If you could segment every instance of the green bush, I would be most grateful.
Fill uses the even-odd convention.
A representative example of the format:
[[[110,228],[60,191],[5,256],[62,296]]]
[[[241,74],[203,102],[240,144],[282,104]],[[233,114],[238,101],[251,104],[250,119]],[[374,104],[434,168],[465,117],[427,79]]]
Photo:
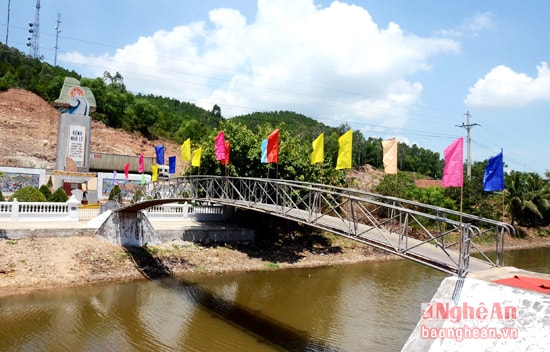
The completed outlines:
[[[13,193],[9,200],[12,201],[16,199],[20,202],[46,202],[47,200],[43,194],[37,189],[31,186],[27,186],[19,189]]]
[[[50,188],[46,185],[42,185],[39,189],[39,190],[45,197],[47,201],[48,199],[48,202],[51,198],[52,192],[51,194]]]
[[[49,200],[52,202],[66,202],[69,198],[65,192],[62,188],[58,188],[57,190],[53,192]]]
[[[53,186],[52,177],[50,176],[47,183],[47,186],[50,190]]]
[[[132,204],[140,201],[143,196],[143,192],[142,192],[141,188],[138,188],[135,192],[130,202]]]
[[[118,185],[114,185],[114,186],[111,190],[108,197],[108,200],[114,200],[118,201],[120,197],[121,191],[120,187]]]
[[[0,188],[0,202],[3,201],[5,201],[4,197]]]

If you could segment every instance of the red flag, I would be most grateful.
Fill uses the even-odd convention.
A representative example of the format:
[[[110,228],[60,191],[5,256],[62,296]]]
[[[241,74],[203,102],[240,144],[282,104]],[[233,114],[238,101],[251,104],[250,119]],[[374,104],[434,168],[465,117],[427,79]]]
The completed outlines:
[[[220,131],[217,136],[215,140],[215,148],[216,160],[221,160],[222,162],[225,158],[225,141],[224,132]]]
[[[145,168],[144,167],[144,157],[142,153],[139,157],[139,173],[143,173]]]
[[[279,129],[277,129],[274,131],[268,136],[267,141],[267,162],[270,163],[278,163],[279,141]]]
[[[130,163],[126,163],[124,167],[125,180],[126,179],[130,178],[129,177],[129,169]]]
[[[221,162],[222,165],[229,165],[230,161],[230,143],[231,142],[227,141],[225,143],[225,157]]]
[[[444,150],[444,154],[445,164],[443,172],[442,185],[444,187],[462,187],[463,183],[463,137],[460,137],[453,142]]]

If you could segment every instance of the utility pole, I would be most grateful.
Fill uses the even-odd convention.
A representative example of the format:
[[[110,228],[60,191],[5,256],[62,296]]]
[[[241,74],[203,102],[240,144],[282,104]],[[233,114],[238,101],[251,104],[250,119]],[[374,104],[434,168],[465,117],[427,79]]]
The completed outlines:
[[[480,125],[476,123],[472,124],[470,122],[470,116],[469,110],[465,115],[467,116],[467,122],[466,124],[462,123],[462,125],[455,125],[458,127],[465,128],[467,131],[467,178],[471,180],[471,140],[470,131],[472,127],[476,126],[480,126]]]
[[[61,32],[60,25],[61,22],[60,19],[61,16],[59,12],[57,15],[56,27],[54,28],[56,31],[55,51],[54,58],[54,66],[57,66],[57,52],[59,48],[58,47],[58,41],[59,33]]]
[[[7,18],[6,36],[6,38],[5,43],[7,47],[8,45],[9,32],[10,20],[10,6],[11,0],[8,0]]]

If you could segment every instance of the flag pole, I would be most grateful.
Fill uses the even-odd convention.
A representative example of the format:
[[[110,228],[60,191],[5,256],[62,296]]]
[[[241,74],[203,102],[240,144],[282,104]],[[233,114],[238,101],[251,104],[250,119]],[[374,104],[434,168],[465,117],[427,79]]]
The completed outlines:
[[[463,220],[463,184],[461,185],[460,200],[460,212],[459,219],[460,233],[459,254],[459,277],[463,277],[461,276],[465,274],[461,271],[466,268],[464,268],[465,263],[464,262],[463,252],[464,250],[463,245],[464,247],[464,241]]]
[[[502,219],[504,222],[505,218],[505,200],[504,189],[500,192],[502,192]]]

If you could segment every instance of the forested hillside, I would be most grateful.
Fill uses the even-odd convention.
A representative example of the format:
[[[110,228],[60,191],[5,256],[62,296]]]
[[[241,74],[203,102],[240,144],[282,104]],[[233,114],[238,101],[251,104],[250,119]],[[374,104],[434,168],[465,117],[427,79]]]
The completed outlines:
[[[325,150],[328,163],[335,162],[338,150],[338,137],[351,128],[346,123],[336,127],[330,127],[306,116],[289,111],[267,112],[258,112],[229,119],[224,119],[222,109],[216,105],[209,111],[190,103],[160,96],[136,94],[128,91],[124,83],[124,79],[120,73],[105,72],[103,76],[94,78],[82,77],[77,73],[30,58],[17,50],[0,44],[0,90],[6,90],[10,88],[22,88],[35,93],[51,103],[58,98],[65,77],[69,76],[80,80],[81,85],[91,88],[96,99],[97,109],[91,115],[94,120],[103,122],[110,127],[123,129],[129,132],[139,132],[148,139],[162,137],[181,143],[190,137],[197,146],[204,140],[211,141],[212,135],[221,129],[221,123],[237,123],[256,133],[262,128],[281,128],[291,136],[299,138],[298,142],[306,149],[311,148],[311,143],[322,131],[325,135]],[[440,178],[443,164],[439,154],[413,145],[399,144],[399,170],[416,172]],[[383,167],[380,140],[371,138],[366,139],[359,130],[353,133],[353,165],[358,167],[367,164],[379,168]]]
[[[202,156],[199,167],[191,167],[189,162],[178,172],[259,177],[274,177],[339,185],[346,185],[346,171],[335,170],[339,137],[352,128],[346,124],[331,128],[306,116],[289,111],[267,112],[258,112],[229,119],[224,118],[222,109],[216,104],[209,111],[190,103],[158,96],[137,94],[127,91],[122,74],[106,72],[102,77],[89,78],[29,57],[17,50],[0,44],[0,92],[15,87],[31,91],[50,103],[57,99],[65,77],[72,77],[80,80],[81,85],[91,88],[96,98],[96,111],[91,114],[92,118],[112,128],[120,128],[132,133],[139,133],[154,144],[161,137],[178,145],[190,138],[193,152],[202,149]],[[478,162],[472,165],[472,178],[464,181],[463,194],[465,212],[498,219],[502,219],[502,198],[505,205],[504,211],[509,221],[529,226],[549,225],[550,219],[550,188],[545,180],[537,174],[512,171],[506,174],[504,196],[483,191],[483,172],[487,162]],[[388,175],[375,191],[382,193],[417,200],[425,203],[457,209],[461,196],[459,188],[433,187],[429,189],[421,189],[414,186],[414,178],[427,177],[441,178],[444,163],[440,154],[417,146],[398,143],[398,175]],[[353,134],[352,166],[358,169],[367,164],[379,169],[383,168],[381,139],[364,137],[357,129]],[[280,129],[279,163],[261,163],[261,142],[276,128]],[[219,131],[224,131],[226,140],[230,143],[230,163],[223,166],[215,157],[213,141]],[[310,161],[312,142],[322,132],[325,136],[325,157],[323,163],[312,165]]]

